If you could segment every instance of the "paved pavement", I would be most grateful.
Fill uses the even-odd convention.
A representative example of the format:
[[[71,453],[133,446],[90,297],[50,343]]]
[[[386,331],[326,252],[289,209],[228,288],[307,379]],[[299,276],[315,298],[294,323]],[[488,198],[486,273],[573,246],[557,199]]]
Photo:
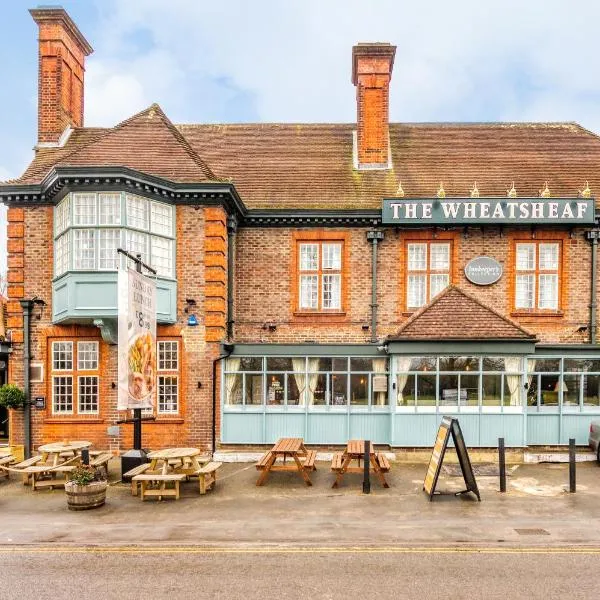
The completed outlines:
[[[568,466],[544,464],[514,466],[507,494],[499,494],[497,477],[477,477],[483,501],[467,496],[442,495],[429,502],[421,490],[426,465],[395,465],[389,475],[390,489],[383,489],[374,480],[371,495],[362,495],[360,475],[348,475],[341,488],[331,489],[333,477],[326,463],[317,463],[318,470],[311,475],[314,485],[308,488],[295,473],[274,473],[264,487],[256,488],[257,473],[252,464],[231,463],[223,465],[216,489],[205,496],[199,497],[197,482],[184,484],[182,500],[144,501],[130,495],[129,486],[114,482],[109,489],[106,507],[87,512],[68,512],[63,490],[33,492],[15,479],[0,483],[0,545],[145,545],[200,545],[213,547],[346,546],[498,546],[525,547],[600,546],[600,468],[594,463],[578,464],[578,493],[570,494],[563,490],[568,481]],[[463,486],[462,477],[443,475],[439,487],[443,492],[459,491]],[[111,480],[119,477],[116,461],[111,467]]]

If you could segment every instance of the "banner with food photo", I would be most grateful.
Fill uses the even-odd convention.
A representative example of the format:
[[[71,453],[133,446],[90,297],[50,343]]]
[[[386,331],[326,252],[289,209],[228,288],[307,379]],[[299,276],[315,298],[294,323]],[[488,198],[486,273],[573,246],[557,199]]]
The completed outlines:
[[[119,270],[118,279],[118,374],[119,381],[118,410],[152,408],[154,404],[156,380],[156,285],[154,280],[145,276],[133,269]]]

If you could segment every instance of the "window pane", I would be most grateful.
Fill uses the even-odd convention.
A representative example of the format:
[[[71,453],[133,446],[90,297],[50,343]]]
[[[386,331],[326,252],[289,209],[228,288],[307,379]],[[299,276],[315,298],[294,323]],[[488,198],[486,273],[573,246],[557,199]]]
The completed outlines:
[[[267,357],[267,369],[270,371],[290,371],[294,369],[291,358],[277,357]]]
[[[499,357],[487,356],[482,358],[482,371],[505,371],[505,357]]]
[[[55,242],[55,272],[56,276],[60,275],[69,270],[71,257],[71,232],[69,231],[60,236]]]
[[[399,374],[397,377],[397,406],[414,406],[415,402],[415,395],[416,391],[415,384],[415,376],[412,374]]]
[[[325,270],[341,270],[341,243],[324,243],[322,246],[322,268]]]
[[[173,244],[172,240],[151,236],[151,265],[156,269],[158,274],[167,277],[173,277]]]
[[[585,375],[583,382],[583,401],[584,405],[599,407],[600,405],[600,376],[596,375]]]
[[[151,202],[151,231],[158,234],[171,236],[173,230],[172,207],[165,204],[155,202]]]
[[[97,232],[98,236],[99,265],[99,269],[106,270],[118,270],[118,255],[117,250],[120,246],[120,229],[102,229]]]
[[[126,195],[126,204],[127,224],[132,227],[147,230],[148,228],[148,202],[146,199],[132,195]]]
[[[539,246],[539,266],[540,270],[558,270],[558,263],[559,245],[556,243],[541,243]]]
[[[300,270],[305,271],[305,270],[314,271],[318,270],[318,244],[300,244]]]
[[[408,245],[408,270],[426,270],[427,262],[427,244],[416,244],[412,243]]]
[[[408,293],[407,300],[409,308],[417,308],[423,306],[426,302],[426,281],[427,283],[426,275],[408,275]]]
[[[350,381],[351,385],[350,390],[351,405],[368,405],[368,387],[369,377],[365,374],[352,374]]]
[[[373,360],[369,358],[350,358],[350,369],[353,371],[373,371]]]
[[[73,370],[73,342],[53,342],[52,346],[53,354],[52,364],[53,366],[53,370]]]
[[[98,412],[98,376],[83,376],[78,378],[78,402],[79,404],[78,409],[80,413],[94,413]]]
[[[540,359],[533,361],[535,364],[535,372],[554,372],[560,370],[560,359]]]
[[[127,251],[134,255],[141,254],[141,257],[144,262],[147,260],[147,249],[148,237],[146,234],[134,231],[126,230],[126,241],[125,245]],[[129,265],[133,266],[134,262],[128,259]]]
[[[99,193],[99,225],[121,225],[121,197],[120,193]]]
[[[478,406],[479,388],[479,375],[468,375],[462,374],[460,380],[461,400],[460,405]]]
[[[310,404],[310,397],[312,391],[312,404],[317,406],[326,404],[327,392],[327,374],[323,373],[317,374],[309,374],[308,379],[309,401]]]
[[[558,391],[559,379],[560,379],[558,375],[541,375],[540,377],[541,405],[558,407],[558,399],[559,395]]]
[[[300,309],[318,309],[318,275],[300,275]]]
[[[558,309],[558,275],[541,274],[539,277],[539,308],[552,309]]]
[[[284,405],[285,381],[285,374],[279,374],[267,373],[267,405]]]
[[[70,210],[71,201],[70,196],[66,196],[54,209],[55,223],[55,235],[58,235],[71,225]]]
[[[527,243],[528,244],[519,243],[517,246],[517,262],[516,266],[517,270],[535,270],[535,256],[536,246],[535,244]]]
[[[436,371],[437,368],[436,363],[437,362],[435,357],[410,357],[410,362],[408,370],[413,371]]]
[[[238,370],[243,371],[262,371],[262,357],[244,357],[240,359],[240,365]]]
[[[298,380],[304,385],[305,378],[304,374],[300,374],[296,375],[292,373],[286,375],[287,379],[287,405],[300,405],[300,391],[298,385]]]
[[[581,375],[577,374],[568,374],[563,377],[562,391],[563,393],[563,406],[578,406],[579,402],[581,386]]]
[[[341,309],[341,275],[337,274],[335,275],[323,275],[323,309]]]
[[[450,245],[446,243],[442,244],[438,243],[432,243],[430,246],[430,266],[431,270],[436,270],[445,271],[449,270]]]
[[[53,399],[53,413],[66,412],[73,412],[73,381],[71,376],[54,376],[52,389]]]
[[[245,404],[250,405],[261,405],[263,402],[263,375],[253,374],[246,374],[245,379],[246,391]]]
[[[343,406],[347,405],[347,375],[343,374],[333,374],[331,377],[331,388],[332,386],[331,404],[335,406]]]
[[[479,371],[479,361],[478,357],[449,356],[451,357],[440,357],[439,368],[440,371]]]
[[[178,413],[178,377],[174,375],[160,375],[158,378],[158,413]]]
[[[74,210],[74,225],[96,225],[96,195],[92,193],[88,194],[76,193],[78,194],[73,194]]]
[[[162,371],[165,370],[178,370],[178,341],[158,341],[158,369]]]
[[[416,377],[416,400],[417,406],[435,406],[436,402],[436,375],[424,375],[418,374]]]
[[[77,229],[73,230],[74,240],[74,268],[80,270],[95,270],[95,230],[87,229],[81,230]]]
[[[98,342],[78,342],[77,346],[78,366],[78,370],[98,370],[98,352],[99,346]]]
[[[534,308],[535,284],[535,276],[533,275],[516,275],[516,308]]]
[[[564,359],[564,371],[593,372],[600,372],[600,360],[588,359]]]
[[[227,405],[238,405],[242,404],[242,379],[243,375],[239,373],[229,373],[225,375],[225,401]]]
[[[493,375],[489,375],[483,375],[482,388],[482,395],[483,393],[482,402],[483,406],[500,406],[501,402],[502,382],[502,374]]]
[[[449,282],[449,274],[431,274],[430,277],[430,299],[434,297],[442,291],[448,286]]]
[[[440,390],[440,404],[447,405],[458,405],[459,403],[458,375],[444,375],[440,374],[439,378]],[[466,399],[466,392],[463,391],[461,395]]]

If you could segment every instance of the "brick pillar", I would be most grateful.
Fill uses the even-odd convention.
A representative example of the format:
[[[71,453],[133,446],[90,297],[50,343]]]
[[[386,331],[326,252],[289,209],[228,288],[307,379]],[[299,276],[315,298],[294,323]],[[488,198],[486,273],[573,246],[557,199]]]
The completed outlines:
[[[206,342],[219,342],[224,339],[226,330],[227,276],[226,266],[227,258],[227,228],[226,224],[227,216],[223,208],[205,208],[205,310]]]
[[[356,86],[357,102],[357,150],[359,166],[366,165],[386,167],[389,160],[389,84],[391,77],[396,47],[387,43],[361,44],[353,47],[352,83]]]

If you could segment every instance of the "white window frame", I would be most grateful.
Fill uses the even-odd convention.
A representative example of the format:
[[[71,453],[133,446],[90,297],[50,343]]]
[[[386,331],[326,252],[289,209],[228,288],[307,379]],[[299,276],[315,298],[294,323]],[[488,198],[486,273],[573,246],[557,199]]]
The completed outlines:
[[[87,374],[77,375],[77,414],[87,415],[92,414],[99,414],[100,402],[100,380],[99,375]],[[96,380],[96,397],[95,401],[96,407],[95,409],[86,410],[82,409],[82,404],[81,387],[80,389],[81,381],[81,380],[85,378],[92,378]]]
[[[156,394],[156,410],[157,414],[172,415],[177,415],[180,411],[180,390],[181,350],[179,340],[165,339],[167,340],[157,340],[157,371]],[[177,387],[176,402],[176,410],[167,410],[161,409],[160,388],[160,377],[171,377],[175,378]],[[170,345],[175,344],[176,352],[176,368],[161,368],[161,349],[168,344]]]

